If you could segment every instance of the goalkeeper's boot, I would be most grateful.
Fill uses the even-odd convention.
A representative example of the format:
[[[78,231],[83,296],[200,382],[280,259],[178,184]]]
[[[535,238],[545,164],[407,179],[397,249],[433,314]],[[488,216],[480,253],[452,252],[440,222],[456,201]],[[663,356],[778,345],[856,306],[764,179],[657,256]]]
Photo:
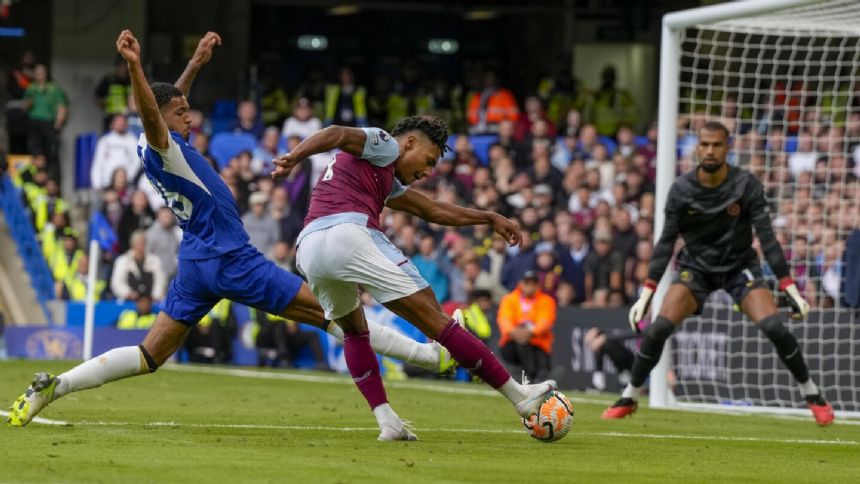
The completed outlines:
[[[515,405],[517,413],[523,418],[527,419],[539,412],[541,406],[558,388],[555,380],[547,380],[543,382],[535,384],[528,384],[528,380],[523,378],[523,386],[526,397]]]
[[[816,422],[820,426],[826,426],[832,424],[835,417],[832,407],[822,396],[821,394],[807,396],[806,399],[807,405],[812,412]]]
[[[638,406],[637,401],[631,398],[621,398],[604,411],[601,417],[603,419],[620,419],[632,414],[637,410]]]
[[[412,432],[408,423],[401,420],[398,425],[386,425],[382,427],[378,439],[380,441],[417,441],[418,439],[416,435]]]
[[[21,427],[25,426],[45,407],[53,400],[56,387],[59,381],[52,373],[37,373],[26,392],[18,397],[10,408],[10,414],[7,421],[11,426],[16,426]]]

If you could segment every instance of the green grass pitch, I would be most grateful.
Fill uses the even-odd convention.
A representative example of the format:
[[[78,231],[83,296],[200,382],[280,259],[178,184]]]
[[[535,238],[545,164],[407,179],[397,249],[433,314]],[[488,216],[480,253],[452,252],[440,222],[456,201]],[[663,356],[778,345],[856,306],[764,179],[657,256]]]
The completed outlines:
[[[149,375],[112,383],[101,388],[69,395],[53,403],[41,415],[55,424],[33,423],[23,429],[4,426],[0,430],[0,482],[411,482],[734,482],[856,482],[860,473],[860,426],[843,423],[821,429],[807,419],[651,410],[644,405],[635,416],[619,421],[602,421],[599,414],[613,397],[566,392],[575,405],[575,425],[567,437],[549,445],[528,438],[509,403],[482,385],[415,381],[388,384],[389,397],[396,411],[415,426],[420,442],[376,442],[375,420],[349,378],[330,374],[173,366]],[[36,370],[61,372],[73,362],[0,361],[0,395],[5,407],[25,388]]]

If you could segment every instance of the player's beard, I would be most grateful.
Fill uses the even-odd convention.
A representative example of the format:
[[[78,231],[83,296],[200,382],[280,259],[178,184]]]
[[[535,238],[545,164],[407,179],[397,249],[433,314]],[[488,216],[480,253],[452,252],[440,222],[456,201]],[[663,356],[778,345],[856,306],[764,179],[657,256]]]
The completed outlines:
[[[703,161],[700,164],[700,166],[706,173],[713,174],[720,170],[725,163],[726,162],[721,162],[707,163]]]

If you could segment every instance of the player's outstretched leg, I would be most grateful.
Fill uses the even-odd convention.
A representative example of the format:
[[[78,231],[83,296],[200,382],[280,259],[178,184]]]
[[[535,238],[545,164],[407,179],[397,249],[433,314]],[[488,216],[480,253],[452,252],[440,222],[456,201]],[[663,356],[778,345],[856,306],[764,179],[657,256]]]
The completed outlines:
[[[807,404],[811,411],[817,424],[823,426],[830,425],[834,419],[834,413],[832,407],[824,398],[820,390],[811,378],[801,350],[795,337],[783,324],[783,316],[779,314],[774,314],[764,318],[756,323],[758,327],[772,342],[780,359],[793,375],[801,392],[804,396]]]
[[[456,366],[456,362],[444,347],[435,343],[420,343],[396,331],[378,324],[372,321],[367,320],[367,328],[370,334],[370,344],[374,352],[389,357],[401,360],[432,372],[444,373]],[[279,314],[289,319],[306,322],[325,330],[339,340],[344,342],[344,333],[338,324],[325,319],[323,310],[307,283],[302,283],[301,288],[286,308]],[[290,273],[287,277],[299,279]]]
[[[378,423],[380,430],[378,440],[384,441],[407,440],[417,440],[417,436],[413,433],[396,413],[388,402],[387,396],[381,376],[378,361],[370,343],[371,338],[367,330],[363,309],[359,306],[348,314],[335,320],[344,328],[344,355],[348,369],[356,385],[368,403]]]
[[[551,380],[531,385],[524,385],[515,381],[497,358],[480,340],[463,328],[463,324],[445,315],[438,303],[432,290],[427,287],[411,295],[383,303],[388,308],[420,329],[429,337],[434,339],[444,346],[461,366],[480,378],[509,399],[521,416],[527,418],[536,413],[542,403],[557,387],[556,382]]]
[[[174,320],[162,312],[141,345],[116,348],[85,362],[58,376],[47,373],[37,373],[29,388],[12,404],[7,422],[13,426],[25,426],[51,402],[69,393],[98,387],[106,383],[137,375],[152,373],[170,357],[181,345],[191,328]]]

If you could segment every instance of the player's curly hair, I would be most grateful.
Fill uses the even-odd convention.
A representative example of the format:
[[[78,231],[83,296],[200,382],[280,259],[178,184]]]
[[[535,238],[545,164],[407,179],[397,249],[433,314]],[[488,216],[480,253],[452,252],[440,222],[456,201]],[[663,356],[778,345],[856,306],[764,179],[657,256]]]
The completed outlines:
[[[175,85],[163,82],[153,82],[150,86],[159,109],[163,108],[166,105],[175,97],[181,97],[185,94],[178,88]]]
[[[446,123],[440,119],[432,116],[417,115],[407,117],[401,120],[395,127],[390,134],[395,137],[408,132],[417,130],[423,132],[440,150],[443,155],[451,149],[446,144],[448,137],[448,127]]]

